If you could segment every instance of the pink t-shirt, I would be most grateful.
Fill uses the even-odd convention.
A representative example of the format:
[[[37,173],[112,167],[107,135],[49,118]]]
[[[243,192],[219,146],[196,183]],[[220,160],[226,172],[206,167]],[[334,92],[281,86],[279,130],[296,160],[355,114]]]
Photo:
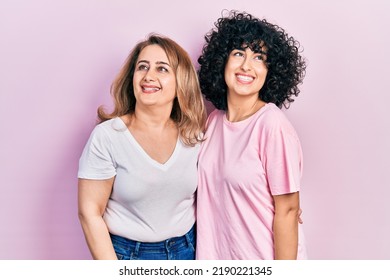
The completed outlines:
[[[293,127],[281,110],[272,103],[268,103],[252,116],[240,122],[229,122],[224,111],[216,110],[210,114],[207,125],[206,140],[202,145],[199,156],[198,169],[199,178],[197,196],[197,259],[212,259],[217,260],[240,259],[246,260],[261,259],[267,260],[274,259],[273,225],[274,211],[273,195],[287,194],[299,191],[302,172],[302,153],[299,140]],[[298,259],[307,259],[301,226],[299,224],[299,236]]]

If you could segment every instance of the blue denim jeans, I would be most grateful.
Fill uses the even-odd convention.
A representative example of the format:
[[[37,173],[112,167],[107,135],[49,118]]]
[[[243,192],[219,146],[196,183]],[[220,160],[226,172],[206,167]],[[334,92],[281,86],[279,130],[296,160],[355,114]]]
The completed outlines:
[[[195,260],[195,255],[196,233],[194,225],[189,232],[182,236],[172,238],[159,242],[154,243],[133,241],[116,235],[110,234],[114,249],[119,260]]]

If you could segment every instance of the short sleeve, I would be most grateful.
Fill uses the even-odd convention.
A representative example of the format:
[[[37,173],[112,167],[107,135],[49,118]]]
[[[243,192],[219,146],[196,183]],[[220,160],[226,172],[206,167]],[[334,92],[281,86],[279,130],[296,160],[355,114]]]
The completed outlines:
[[[92,132],[79,160],[78,178],[85,179],[93,179],[102,180],[111,178],[116,175],[116,171],[115,164],[112,153],[112,144],[109,137],[107,133],[102,127],[96,126]]]
[[[272,195],[279,195],[296,192],[300,190],[303,164],[302,151],[299,139],[295,131],[287,120],[279,123],[274,127],[268,136],[267,146],[265,150],[266,162],[265,166],[268,182]]]

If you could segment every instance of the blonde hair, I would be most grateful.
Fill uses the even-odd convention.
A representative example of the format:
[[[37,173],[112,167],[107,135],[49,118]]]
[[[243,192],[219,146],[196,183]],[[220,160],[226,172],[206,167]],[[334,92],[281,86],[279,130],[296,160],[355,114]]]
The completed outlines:
[[[98,113],[99,121],[103,122],[110,119],[128,114],[133,114],[135,110],[136,101],[133,88],[133,77],[136,63],[140,53],[144,48],[150,45],[159,45],[165,52],[168,58],[170,64],[174,70],[176,77],[176,95],[171,114],[171,119],[177,124],[182,141],[187,145],[192,146],[202,141],[202,136],[204,129],[206,118],[206,111],[202,96],[196,71],[187,52],[173,40],[160,35],[152,34],[145,40],[140,42],[134,47],[121,70],[111,85],[111,94],[114,100],[114,108],[111,114],[105,112],[103,106],[98,107]]]

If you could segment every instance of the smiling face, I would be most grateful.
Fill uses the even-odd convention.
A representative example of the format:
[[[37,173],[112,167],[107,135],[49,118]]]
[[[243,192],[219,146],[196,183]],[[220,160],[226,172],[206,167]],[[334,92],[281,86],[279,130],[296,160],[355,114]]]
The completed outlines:
[[[263,87],[267,74],[268,70],[265,62],[266,56],[265,54],[257,53],[254,52],[248,47],[243,50],[235,49],[230,52],[225,68],[224,76],[228,89],[228,96],[231,97],[237,96],[238,97],[243,97],[254,98],[254,96],[258,96],[259,91]]]
[[[145,105],[146,106],[165,106],[169,105],[172,106],[176,93],[176,78],[174,70],[171,66],[164,50],[158,45],[148,45],[140,53],[136,63],[133,79],[134,90],[134,94],[137,101],[137,106]]]

